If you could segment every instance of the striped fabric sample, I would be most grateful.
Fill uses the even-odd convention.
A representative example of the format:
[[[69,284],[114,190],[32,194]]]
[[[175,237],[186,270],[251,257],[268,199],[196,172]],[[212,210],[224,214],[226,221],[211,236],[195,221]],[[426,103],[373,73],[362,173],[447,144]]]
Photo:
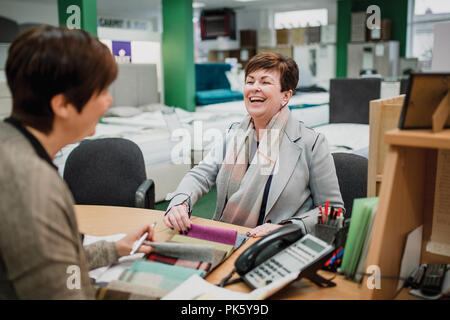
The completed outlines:
[[[202,271],[203,271],[202,276],[206,275],[206,274],[210,269],[212,264],[209,262],[195,261],[170,257],[162,255],[156,253],[152,253],[148,256],[147,261],[151,261],[156,262],[172,265],[190,268],[195,269]]]
[[[234,249],[234,243],[233,245],[229,245],[218,242],[211,241],[194,238],[177,234],[175,234],[169,241],[181,243],[196,244],[211,245],[217,250],[225,251],[226,253],[225,259],[226,258],[228,258],[229,254],[230,256]]]
[[[166,256],[194,261],[200,261],[212,263],[214,256],[214,251],[215,249],[213,245],[198,244],[176,243],[170,242],[146,242],[146,244],[153,247],[153,252]]]

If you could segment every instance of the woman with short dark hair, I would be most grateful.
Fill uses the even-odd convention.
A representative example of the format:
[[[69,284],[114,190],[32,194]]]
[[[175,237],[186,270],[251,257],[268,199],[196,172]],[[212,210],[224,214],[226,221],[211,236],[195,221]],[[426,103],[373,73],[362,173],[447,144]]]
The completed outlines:
[[[95,294],[88,275],[88,270],[114,263],[118,258],[129,254],[135,241],[148,231],[147,239],[152,240],[154,232],[150,226],[144,226],[115,243],[100,241],[86,247],[82,247],[73,205],[73,198],[67,186],[62,179],[52,161],[57,152],[63,147],[94,134],[99,119],[112,103],[108,88],[117,76],[117,66],[108,48],[97,39],[84,31],[50,26],[40,26],[23,33],[11,44],[6,65],[6,76],[13,100],[12,116],[0,123],[0,220],[0,299],[85,299],[94,298]],[[144,244],[138,252],[149,253],[152,248]]]
[[[167,195],[172,199],[165,214],[164,221],[168,226],[182,232],[187,232],[190,227],[190,207],[216,184],[217,188],[217,205],[213,219],[249,227],[253,236],[262,236],[286,223],[297,223],[301,225],[304,233],[310,233],[317,222],[319,211],[318,207],[329,201],[330,206],[338,207],[344,210],[333,160],[324,136],[317,133],[292,117],[288,107],[288,103],[298,83],[298,67],[294,60],[275,53],[261,53],[250,59],[245,69],[244,103],[248,114],[238,125],[233,125],[227,136],[225,158],[218,159],[210,154],[186,174],[174,193]]]

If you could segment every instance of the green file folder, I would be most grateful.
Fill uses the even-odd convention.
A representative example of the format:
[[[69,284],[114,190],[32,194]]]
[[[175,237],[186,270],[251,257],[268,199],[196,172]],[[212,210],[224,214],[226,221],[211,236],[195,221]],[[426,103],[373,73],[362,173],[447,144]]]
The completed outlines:
[[[366,240],[366,237],[372,214],[378,202],[378,197],[366,198],[355,199],[353,205],[351,221],[346,243],[345,248],[344,255],[340,271],[348,277],[353,279],[360,258],[362,249]]]

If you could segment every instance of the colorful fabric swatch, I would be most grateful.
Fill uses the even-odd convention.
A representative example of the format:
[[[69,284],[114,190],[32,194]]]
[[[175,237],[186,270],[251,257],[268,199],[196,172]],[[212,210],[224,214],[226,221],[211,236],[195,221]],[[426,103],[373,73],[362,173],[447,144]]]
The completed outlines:
[[[179,266],[163,264],[158,262],[136,261],[131,267],[123,272],[120,277],[119,280],[123,281],[168,291],[172,290],[184,281],[194,274],[201,276],[203,271]]]
[[[228,245],[223,243],[211,241],[195,238],[189,236],[185,236],[177,234],[175,234],[171,239],[171,241],[181,243],[197,244],[212,245],[217,250],[225,251],[226,253],[225,258],[228,258],[229,254],[230,256],[234,249],[234,244],[232,245]]]
[[[156,262],[137,261],[131,266],[130,270],[138,272],[147,272],[169,276],[174,279],[179,280],[184,280],[188,278],[194,274],[199,274],[202,272],[198,270],[193,270],[190,268],[180,267],[176,266],[172,266]]]
[[[146,242],[146,244],[152,246],[154,252],[166,256],[189,260],[194,261],[200,261],[212,263],[214,256],[214,248],[212,245],[196,244],[177,243],[165,242],[161,243],[155,242]]]
[[[191,224],[191,228],[187,235],[189,237],[212,241],[234,246],[235,246],[236,242],[237,235],[237,231],[235,230],[226,229],[214,227],[195,224]]]
[[[148,256],[147,261],[163,263],[165,264],[178,266],[190,268],[199,270],[203,272],[202,276],[203,276],[209,271],[211,267],[211,262],[193,261],[189,260],[166,256],[155,253],[152,253]]]

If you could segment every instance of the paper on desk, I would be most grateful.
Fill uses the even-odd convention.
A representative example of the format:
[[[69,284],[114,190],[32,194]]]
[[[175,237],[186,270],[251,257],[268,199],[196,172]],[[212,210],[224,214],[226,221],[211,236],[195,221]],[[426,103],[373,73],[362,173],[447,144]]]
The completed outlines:
[[[420,263],[420,257],[421,253],[422,241],[423,225],[414,230],[408,234],[406,241],[405,247],[401,263],[400,273],[399,277],[406,279],[412,273],[414,269],[418,267]],[[404,287],[404,280],[398,280],[397,291]]]
[[[98,282],[109,282],[118,279],[121,273],[132,265],[132,263],[144,257],[144,253],[137,253],[130,256],[125,256],[119,259],[117,263],[110,265],[94,269],[89,271],[89,277],[94,279]],[[110,242],[115,242],[121,239],[127,235],[125,234],[112,234],[114,235],[102,236],[95,236],[85,235],[83,243],[83,246],[89,245],[95,242],[103,240]]]
[[[185,281],[180,285],[161,299],[164,300],[206,300],[210,299],[223,300],[248,300],[250,295],[242,293],[233,291],[213,285],[197,275],[193,275]]]
[[[102,236],[97,236],[85,235],[84,238],[83,242],[83,246],[89,245],[95,242],[103,240],[106,241],[111,242],[115,242],[120,240],[121,239],[127,235],[125,234],[112,234],[114,235]]]
[[[256,289],[249,293],[243,293],[234,291],[213,285],[197,275],[192,276],[172,291],[162,298],[162,300],[262,300],[272,295],[297,278],[300,273],[292,273],[283,278],[276,281],[264,287]]]

